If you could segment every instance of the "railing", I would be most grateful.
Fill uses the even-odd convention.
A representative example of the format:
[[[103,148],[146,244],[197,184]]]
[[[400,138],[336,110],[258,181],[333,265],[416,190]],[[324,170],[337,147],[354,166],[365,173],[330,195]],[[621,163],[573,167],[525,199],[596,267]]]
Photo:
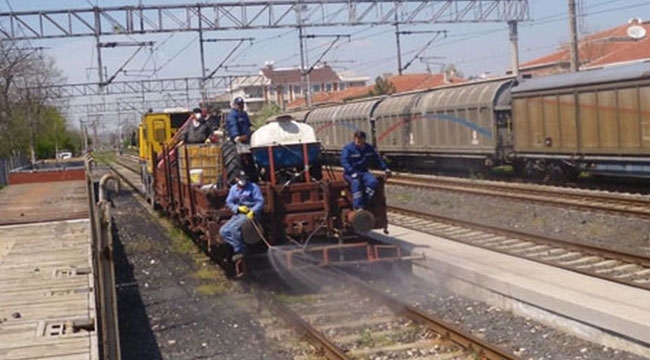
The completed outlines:
[[[28,160],[25,156],[19,155],[17,156],[13,156],[8,158],[4,158],[0,159],[0,185],[8,185],[9,181],[9,172],[12,170],[28,164]]]
[[[99,182],[99,197],[96,196],[94,182],[91,173],[91,167],[94,160],[88,158],[86,162],[86,178],[88,193],[91,223],[93,268],[94,280],[96,285],[95,298],[97,313],[97,323],[99,342],[99,353],[102,360],[121,360],[117,308],[117,299],[115,289],[115,271],[113,257],[112,219],[110,214],[111,202],[107,200],[107,183],[112,180],[116,185],[117,193],[120,188],[120,181],[112,175],[105,175]]]

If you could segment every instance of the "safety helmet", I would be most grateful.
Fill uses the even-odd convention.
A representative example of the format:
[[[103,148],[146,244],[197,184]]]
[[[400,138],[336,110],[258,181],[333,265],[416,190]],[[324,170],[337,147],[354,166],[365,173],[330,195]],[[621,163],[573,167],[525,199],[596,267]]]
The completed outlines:
[[[243,105],[244,103],[244,99],[241,97],[237,97],[233,100],[233,104],[238,105]]]
[[[236,178],[241,180],[250,181],[250,178],[246,172],[242,170],[240,170],[236,176]]]

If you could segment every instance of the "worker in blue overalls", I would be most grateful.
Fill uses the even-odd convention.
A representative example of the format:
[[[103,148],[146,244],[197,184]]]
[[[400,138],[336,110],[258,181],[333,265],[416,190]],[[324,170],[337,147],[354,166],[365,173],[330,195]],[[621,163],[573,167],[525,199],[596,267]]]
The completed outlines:
[[[366,143],[366,133],[358,129],[354,134],[354,140],[342,148],[341,163],[344,169],[344,178],[351,184],[351,188],[353,199],[353,206],[355,210],[359,209],[363,209],[369,199],[373,198],[377,189],[378,183],[377,179],[368,170],[368,166],[373,160],[377,162],[381,169],[385,171],[387,178],[391,175],[390,171],[377,150],[370,144]]]
[[[228,222],[221,227],[219,233],[224,242],[232,246],[234,254],[231,261],[236,262],[242,258],[245,247],[242,236],[242,227],[245,222],[260,218],[264,204],[264,199],[260,188],[257,184],[250,182],[246,173],[242,171],[236,177],[236,184],[230,188],[226,201],[226,206],[234,213]]]

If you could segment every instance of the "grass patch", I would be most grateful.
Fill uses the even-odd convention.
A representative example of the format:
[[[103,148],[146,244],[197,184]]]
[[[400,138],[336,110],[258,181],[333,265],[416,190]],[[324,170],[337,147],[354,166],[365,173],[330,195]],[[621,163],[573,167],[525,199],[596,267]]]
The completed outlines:
[[[413,200],[414,199],[412,194],[408,193],[402,193],[398,195],[397,196],[397,200],[400,201],[404,201],[409,202]]]
[[[172,251],[182,254],[190,254],[196,252],[196,246],[192,240],[181,230],[177,229],[172,229],[169,231],[169,235],[172,241]]]
[[[305,302],[313,302],[319,299],[319,296],[316,294],[309,294],[299,295],[285,294],[279,293],[281,294],[276,294],[275,297],[283,303],[287,304]]]
[[[514,168],[510,165],[502,165],[504,166],[499,166],[491,168],[491,172],[494,174],[505,174],[510,175],[514,174]]]
[[[541,226],[545,225],[545,221],[544,218],[537,216],[528,221],[530,225]]]
[[[363,347],[374,347],[375,342],[372,336],[372,332],[368,329],[364,329],[362,333],[361,338],[359,345]]]
[[[146,240],[141,240],[139,235],[138,238],[135,242],[129,242],[124,245],[125,249],[130,253],[148,253],[153,251],[159,249],[159,248],[154,242]]]
[[[204,280],[212,280],[220,278],[222,274],[221,272],[211,268],[207,267],[203,267],[192,274],[193,277],[197,279]]]
[[[229,286],[225,283],[211,283],[209,284],[203,284],[196,287],[196,290],[199,294],[212,296],[222,294],[228,291],[229,290]]]

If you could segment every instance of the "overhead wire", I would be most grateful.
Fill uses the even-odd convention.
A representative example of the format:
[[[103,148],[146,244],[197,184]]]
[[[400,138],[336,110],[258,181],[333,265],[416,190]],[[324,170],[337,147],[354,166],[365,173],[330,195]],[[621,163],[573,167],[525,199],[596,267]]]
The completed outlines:
[[[169,59],[162,65],[157,69],[156,69],[152,75],[155,75],[168,65],[184,52],[188,47],[194,44],[194,40],[195,42],[199,37],[197,34],[195,37],[182,48],[178,51]]]

